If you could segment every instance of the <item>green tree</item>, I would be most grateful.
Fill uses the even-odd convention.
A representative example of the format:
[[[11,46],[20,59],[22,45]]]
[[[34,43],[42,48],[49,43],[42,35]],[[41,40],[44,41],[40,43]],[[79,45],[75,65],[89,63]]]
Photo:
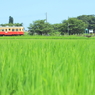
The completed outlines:
[[[23,23],[17,23],[11,24],[13,23],[9,23],[5,24],[0,24],[0,26],[23,26]]]
[[[17,26],[23,26],[23,23],[15,23],[12,25]]]
[[[84,33],[84,31],[87,26],[87,24],[81,20],[80,20],[76,18],[69,18],[68,20],[64,20],[62,23],[63,28],[61,30],[62,32],[67,33],[70,35],[75,34],[79,34]]]
[[[13,24],[13,17],[9,16],[9,25],[10,23]]]
[[[60,32],[61,31],[62,23],[57,23],[59,24],[55,24],[51,25],[53,26],[54,31],[56,31]]]
[[[44,20],[37,20],[35,21],[29,25],[28,30],[29,28],[29,34],[34,35],[32,34],[37,33],[39,35],[46,35],[52,31],[52,27],[51,24],[48,23]]]
[[[77,17],[78,19],[83,21],[84,22],[88,25],[87,28],[90,29],[94,29],[95,31],[95,15],[82,15]]]
[[[53,28],[51,33],[50,34],[50,35],[54,35],[57,36],[61,34],[61,25],[63,24],[59,23],[56,23],[58,24],[52,24],[52,28]]]

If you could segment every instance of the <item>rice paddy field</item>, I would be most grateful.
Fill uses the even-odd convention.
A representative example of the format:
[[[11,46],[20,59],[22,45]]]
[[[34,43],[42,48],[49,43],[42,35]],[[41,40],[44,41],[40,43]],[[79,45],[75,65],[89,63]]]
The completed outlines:
[[[95,39],[86,38],[84,39],[23,39],[15,39],[17,38],[11,39],[5,37],[4,39],[0,37],[0,95],[95,95]]]

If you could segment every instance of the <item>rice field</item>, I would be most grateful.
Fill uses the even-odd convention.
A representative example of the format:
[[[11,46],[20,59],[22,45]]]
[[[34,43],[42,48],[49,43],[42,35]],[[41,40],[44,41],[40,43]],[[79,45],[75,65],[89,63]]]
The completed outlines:
[[[95,93],[95,40],[93,39],[44,39],[0,39],[0,95],[94,95]]]

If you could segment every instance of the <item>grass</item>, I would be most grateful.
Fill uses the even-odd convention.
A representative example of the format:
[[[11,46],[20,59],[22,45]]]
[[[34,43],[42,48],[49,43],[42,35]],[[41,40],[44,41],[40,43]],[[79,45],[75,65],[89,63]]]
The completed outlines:
[[[28,40],[22,39],[0,39],[0,55],[1,53],[0,60],[0,95],[94,95],[95,91],[94,89],[95,87],[95,51],[95,43],[94,39],[81,39],[83,40],[77,39],[71,39],[73,40],[67,39],[66,40],[60,39],[43,39],[45,40],[39,39],[26,39]]]
[[[1,36],[0,39],[88,39],[86,36],[86,34],[82,35],[69,35],[71,36],[67,35],[55,36],[43,36],[45,35],[41,36],[39,35],[35,35],[33,36],[29,35],[15,36]],[[95,38],[94,34],[91,38],[90,36],[90,39],[95,39]]]

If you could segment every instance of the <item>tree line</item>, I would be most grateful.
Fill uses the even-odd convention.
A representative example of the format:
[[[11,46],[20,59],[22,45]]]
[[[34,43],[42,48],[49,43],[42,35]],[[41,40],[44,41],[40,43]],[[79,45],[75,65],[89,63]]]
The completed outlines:
[[[28,28],[29,30],[29,34],[32,35],[36,35],[34,34],[41,35],[59,35],[70,34],[68,35],[77,34],[82,34],[84,33],[86,29],[93,29],[95,32],[95,15],[83,15],[73,18],[68,18],[68,20],[63,20],[62,23],[55,24],[51,24],[49,23],[45,20],[38,20],[34,21],[31,23],[30,24]]]
[[[5,24],[0,24],[0,26],[4,26],[2,27],[7,26],[23,26],[23,23],[14,23],[14,20],[12,16],[9,16],[9,22]]]

